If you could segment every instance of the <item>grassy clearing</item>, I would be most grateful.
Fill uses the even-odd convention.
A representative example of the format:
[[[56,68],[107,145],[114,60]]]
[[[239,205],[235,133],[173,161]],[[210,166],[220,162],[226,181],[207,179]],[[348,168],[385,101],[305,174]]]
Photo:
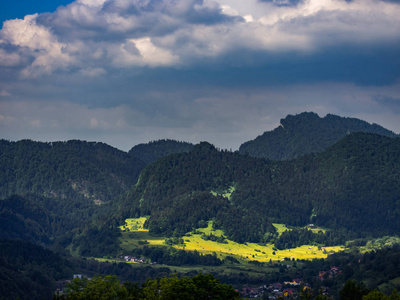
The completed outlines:
[[[235,191],[235,187],[234,186],[230,186],[228,189],[222,192],[218,192],[212,191],[211,192],[214,196],[221,195],[223,197],[229,199],[227,200],[231,200],[231,196],[234,191]]]
[[[218,236],[224,235],[222,230],[213,230],[212,225],[210,221],[207,228],[197,229],[196,233],[189,233],[183,237],[185,244],[184,246],[175,246],[175,248],[190,251],[196,250],[204,254],[211,254],[215,252],[220,259],[224,259],[227,256],[232,256],[243,262],[247,262],[253,260],[261,262],[280,261],[286,258],[292,259],[303,259],[326,258],[328,254],[343,250],[345,247],[324,247],[325,251],[320,250],[315,246],[305,245],[297,248],[282,250],[274,250],[274,245],[270,244],[264,246],[253,243],[240,244],[226,239],[226,243],[219,243],[209,240],[205,240],[201,238],[202,234]],[[150,235],[147,230],[141,228],[136,230],[122,232],[121,245],[124,250],[129,251],[137,247],[141,247],[145,245],[152,246],[160,246],[164,244],[165,238],[161,237],[154,237]],[[138,219],[128,219],[127,224],[141,224],[143,218]],[[282,232],[288,228],[282,224],[274,224],[280,232]]]
[[[273,225],[277,230],[278,234],[281,235],[284,231],[289,230],[290,232],[291,228],[287,227],[285,224],[273,223]],[[314,227],[312,227],[306,226],[303,228],[308,228],[310,230],[315,233],[319,233],[317,232],[322,231],[324,234],[327,230],[326,229],[319,227],[312,226]]]
[[[130,218],[125,220],[125,224],[119,227],[121,230],[122,231],[147,231],[143,228],[145,221],[149,218],[145,217],[140,217],[142,218]]]
[[[276,229],[279,235],[280,236],[284,231],[289,230],[291,230],[284,224],[272,223],[273,225]]]

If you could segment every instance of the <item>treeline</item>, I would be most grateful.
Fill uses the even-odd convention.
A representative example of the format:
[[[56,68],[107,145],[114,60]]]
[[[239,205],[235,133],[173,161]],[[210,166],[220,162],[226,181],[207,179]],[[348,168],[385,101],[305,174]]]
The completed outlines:
[[[183,299],[201,300],[206,299],[214,299],[219,300],[232,299],[240,299],[240,294],[234,290],[232,286],[221,283],[210,274],[203,275],[201,273],[192,277],[185,277],[179,278],[175,276],[166,277],[154,280],[150,279],[146,280],[141,286],[135,283],[128,282],[120,283],[115,276],[108,276],[104,277],[96,276],[92,279],[82,278],[75,278],[72,283],[68,285],[68,291],[66,296],[55,297],[58,299],[96,299],[101,296],[102,299],[117,299],[121,300],[126,299],[158,299],[162,300]]]
[[[304,245],[313,245],[332,246],[336,245],[345,244],[350,235],[349,233],[341,231],[329,231],[331,230],[325,232],[321,231],[315,233],[311,230],[307,228],[295,228],[290,230],[286,230],[277,238],[273,240],[275,247],[280,250],[291,248],[295,248]]]
[[[140,257],[144,257],[152,262],[173,266],[192,265],[218,266],[223,264],[223,261],[215,255],[199,253],[197,250],[193,251],[188,251],[177,249],[171,247],[167,248],[163,247],[151,247],[145,246],[142,248],[137,248],[132,251],[132,256]]]
[[[189,152],[195,146],[190,143],[177,141],[168,139],[161,140],[153,141],[146,144],[140,144],[133,147],[128,153],[133,156],[139,158],[147,164],[151,163],[162,157],[166,156],[170,154]]]

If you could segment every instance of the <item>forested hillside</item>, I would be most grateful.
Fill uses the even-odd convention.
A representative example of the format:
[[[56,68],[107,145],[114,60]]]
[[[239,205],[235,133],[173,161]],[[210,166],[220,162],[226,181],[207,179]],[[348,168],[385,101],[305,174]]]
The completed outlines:
[[[99,201],[99,203],[113,200],[131,187],[136,181],[140,172],[146,164],[142,161],[133,157],[124,152],[102,143],[88,142],[73,140],[65,142],[44,143],[25,140],[14,142],[0,140],[0,197],[5,197],[16,194],[34,193],[50,197],[55,197],[69,199],[82,198]]]
[[[146,164],[142,161],[124,152],[102,143],[88,142],[74,140],[66,142],[43,143],[26,140],[15,142],[0,140],[0,200],[0,216],[1,222],[0,237],[26,240],[32,242],[50,245],[55,249],[65,247],[73,241],[77,244],[80,240],[72,240],[76,236],[90,232],[89,228],[96,227],[107,228],[118,208],[118,199],[131,187],[135,184],[140,172]],[[100,242],[99,246],[105,248]]]
[[[42,244],[50,245],[55,249],[71,244],[83,255],[101,256],[116,252],[118,248],[117,238],[118,226],[116,222],[120,198],[136,183],[140,172],[147,163],[132,155],[102,143],[73,140],[65,142],[44,143],[25,140],[13,142],[0,139],[0,237],[25,240]],[[168,140],[150,143],[138,147],[143,157],[154,159],[168,153],[186,151],[190,144]]]
[[[239,242],[247,241],[266,242],[274,233],[274,228],[270,226],[271,222],[302,226],[310,223],[356,235],[398,234],[400,229],[399,207],[400,195],[400,139],[365,133],[355,133],[346,136],[343,140],[318,155],[311,155],[290,161],[268,161],[225,151],[219,151],[207,143],[198,144],[190,153],[170,156],[160,160],[144,169],[137,185],[129,194],[122,213],[126,216],[150,215],[148,226],[151,232],[170,235],[183,233],[211,218],[215,218],[215,226],[223,228],[229,238]],[[228,190],[232,191],[230,197],[225,196]]]
[[[353,132],[363,132],[374,133],[395,138],[396,134],[376,124],[370,124],[364,121],[358,119],[341,117],[329,114],[323,118],[314,113],[305,113],[307,112],[296,115],[288,115],[285,119],[281,119],[279,127],[271,131],[265,132],[253,140],[243,143],[240,147],[239,152],[243,154],[248,154],[255,157],[265,158],[275,160],[286,160],[302,156],[306,154],[317,153],[322,151],[336,143],[346,135]]]

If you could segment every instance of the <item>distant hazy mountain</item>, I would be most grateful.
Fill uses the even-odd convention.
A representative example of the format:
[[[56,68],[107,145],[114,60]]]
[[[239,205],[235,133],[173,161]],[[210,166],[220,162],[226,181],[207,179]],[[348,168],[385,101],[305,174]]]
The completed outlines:
[[[159,140],[157,141],[153,141],[146,144],[140,144],[133,147],[128,153],[133,156],[138,158],[147,163],[151,163],[164,156],[177,153],[188,152],[193,148],[193,144],[185,142],[181,142],[173,140]]]
[[[321,119],[317,114],[310,112],[306,112],[294,116],[290,115],[280,121],[280,126],[272,131],[265,132],[256,138],[241,145],[238,151],[242,154],[247,154],[254,157],[265,158],[275,160],[285,160],[295,158],[306,154],[321,152],[338,141],[351,132],[363,132],[374,133],[394,138],[396,134],[376,124],[370,124],[364,121],[354,118],[345,118],[329,114]]]

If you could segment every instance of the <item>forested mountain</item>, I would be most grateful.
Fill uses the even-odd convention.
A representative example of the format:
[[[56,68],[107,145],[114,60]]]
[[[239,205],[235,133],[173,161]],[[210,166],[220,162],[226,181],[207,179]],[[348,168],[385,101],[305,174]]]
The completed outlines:
[[[250,156],[275,160],[286,160],[302,156],[306,154],[321,152],[341,139],[346,135],[352,132],[363,132],[374,133],[395,138],[396,134],[376,124],[370,124],[364,121],[354,118],[346,118],[328,114],[324,118],[320,118],[316,113],[305,113],[295,115],[288,115],[285,119],[281,119],[279,127],[271,131],[265,132],[253,140],[246,142],[240,146],[239,152],[243,154],[249,154]]]
[[[147,163],[151,163],[164,156],[171,154],[179,153],[188,152],[193,148],[193,144],[171,140],[160,140],[156,141],[153,141],[146,144],[139,144],[133,147],[128,153],[133,156],[138,158]]]
[[[367,133],[354,133],[348,135],[338,143],[319,154],[306,156],[292,161],[270,161],[219,150],[205,142],[196,145],[190,153],[179,154],[163,158],[145,168],[136,187],[130,192],[122,212],[126,216],[150,215],[148,226],[151,232],[170,235],[183,233],[211,218],[215,218],[215,226],[223,228],[230,239],[240,242],[246,241],[265,242],[274,234],[273,222],[304,226],[309,223],[359,235],[399,234],[400,228],[400,139]],[[220,195],[233,191],[229,198]]]
[[[0,200],[0,238],[8,238],[25,240],[36,243],[51,245],[53,249],[59,249],[67,246],[72,242],[76,245],[80,245],[82,240],[101,227],[108,230],[118,208],[118,201],[136,182],[140,172],[146,164],[139,159],[119,150],[102,143],[88,142],[73,140],[66,142],[43,143],[26,140],[15,142],[0,140]],[[89,247],[94,250],[101,246],[103,250],[110,249],[115,249],[115,245],[108,249],[105,244],[108,240],[104,238],[95,246],[82,243],[82,252]]]
[[[67,198],[84,198],[93,201],[98,200],[98,203],[111,201],[129,189],[136,181],[141,170],[146,166],[144,162],[124,152],[102,143],[73,140],[65,142],[44,143],[25,140],[14,142],[0,140],[0,197],[5,197],[16,194],[34,193],[50,197]]]

